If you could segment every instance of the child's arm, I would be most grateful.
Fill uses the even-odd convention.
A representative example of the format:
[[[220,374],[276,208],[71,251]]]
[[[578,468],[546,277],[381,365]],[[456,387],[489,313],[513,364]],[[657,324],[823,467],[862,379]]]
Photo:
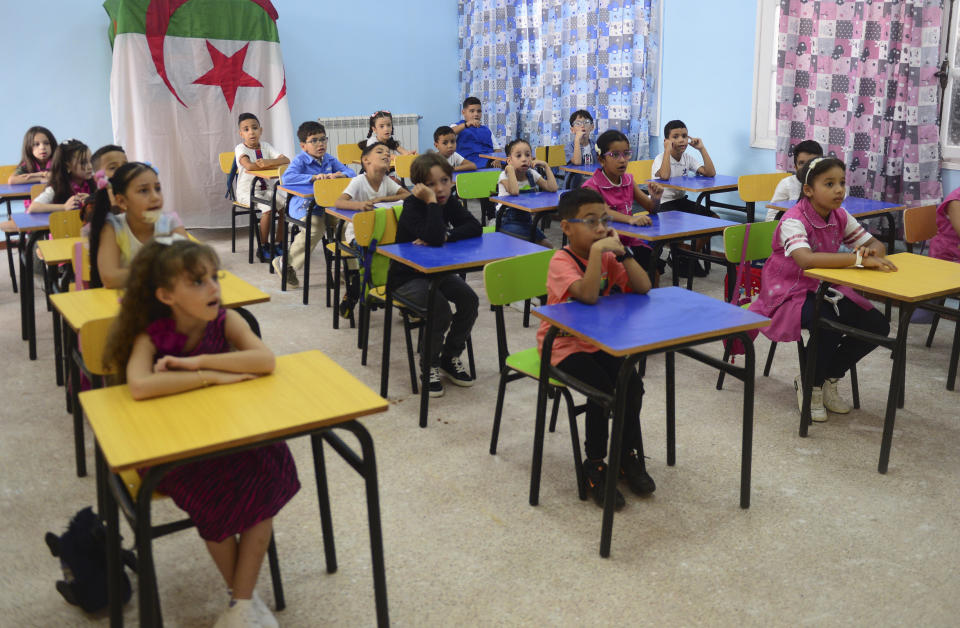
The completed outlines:
[[[618,236],[613,229],[609,229],[606,237],[593,243],[591,247],[586,270],[582,278],[572,283],[568,289],[570,295],[578,301],[588,304],[594,304],[599,299],[601,283],[602,256],[605,251],[611,251],[618,255],[624,254],[625,250]]]
[[[282,165],[287,164],[291,161],[287,157],[281,154],[277,158],[271,159],[258,159],[253,163],[255,167],[254,168],[246,167],[248,169],[260,170],[276,168]],[[248,163],[250,161],[248,157],[247,159]]]
[[[947,205],[947,216],[955,232],[960,236],[960,201],[953,200]]]
[[[537,182],[539,189],[550,192],[555,192],[559,189],[552,170],[546,162],[541,160],[534,161],[533,167],[541,166],[546,172],[546,176]]]
[[[482,235],[482,227],[477,219],[460,203],[454,203],[454,207],[449,213],[449,221],[453,228],[447,233],[447,241],[450,242],[474,237],[478,237]]]
[[[405,208],[410,206],[410,210],[402,212],[400,219],[416,236],[414,243],[430,246],[440,246],[446,241],[446,224],[443,213],[443,208],[438,204],[434,190],[419,182],[413,189],[412,196],[419,200],[423,209],[417,206],[416,200],[405,204]]]
[[[374,201],[353,201],[351,195],[344,193],[334,202],[334,207],[341,209],[357,210],[362,211],[369,211],[374,209]]]
[[[242,154],[237,160],[238,166],[243,168],[245,170],[256,170],[257,168],[256,164],[245,154]]]
[[[105,288],[121,289],[125,286],[129,273],[129,268],[122,267],[121,260],[121,252],[116,240],[116,233],[112,224],[106,223],[102,228],[100,236],[100,242],[96,261],[101,280]]]
[[[54,196],[53,188],[47,187],[30,205],[27,209],[27,213],[49,213],[59,211],[79,209],[82,203],[88,195],[84,193],[75,194],[70,197],[63,203],[55,203],[51,202]]]
[[[671,177],[671,157],[673,149],[673,140],[665,137],[663,153],[660,155],[661,161],[659,168],[654,172],[654,176],[659,179],[666,180]]]
[[[508,164],[504,169],[504,173],[506,174],[506,178],[500,182],[508,194],[514,196],[519,194],[519,185],[517,181],[515,168]]]
[[[641,214],[634,215],[624,214],[607,206],[606,213],[613,222],[625,223],[633,225],[643,226],[652,224],[652,221],[649,216]]]
[[[38,171],[38,172],[15,174],[11,174],[8,179],[8,185],[32,183],[41,183],[46,181],[48,176],[48,171]]]
[[[415,155],[417,151],[411,151],[405,148],[401,145],[398,142],[397,146],[396,151],[399,155]]]
[[[235,351],[186,357],[166,356],[159,359],[153,367],[156,372],[211,370],[221,372],[259,375],[271,373],[275,367],[275,357],[271,350],[253,332],[245,320],[237,313],[231,310],[226,310],[225,336]]]
[[[391,202],[403,200],[410,196],[411,192],[405,189],[406,188],[402,188],[395,194],[391,195],[382,197],[378,197],[375,202],[380,203],[387,202]]]
[[[703,165],[697,169],[697,174],[704,176],[711,177],[716,176],[716,170],[712,161],[703,143],[701,138],[692,137],[690,140],[690,146],[691,146],[699,151],[703,160]]]
[[[640,204],[646,210],[652,213],[656,213],[659,208],[660,201],[663,190],[663,186],[655,182],[649,182],[648,187],[650,194],[649,196],[641,190],[638,184],[634,184],[634,201]],[[649,220],[647,223],[640,224],[650,224]]]
[[[627,255],[622,263],[627,274],[632,293],[645,294],[652,288],[650,279],[647,273],[634,258],[632,255]]]
[[[572,153],[568,159],[569,163],[576,165],[582,165],[582,146],[587,137],[586,129],[582,127],[578,127],[578,130],[574,132]]]
[[[329,178],[340,178],[344,177],[351,178],[356,176],[356,172],[351,168],[348,167],[340,162],[336,158],[332,158],[331,164],[334,171]]]
[[[453,171],[471,171],[477,169],[477,165],[473,162],[464,158],[458,166]]]

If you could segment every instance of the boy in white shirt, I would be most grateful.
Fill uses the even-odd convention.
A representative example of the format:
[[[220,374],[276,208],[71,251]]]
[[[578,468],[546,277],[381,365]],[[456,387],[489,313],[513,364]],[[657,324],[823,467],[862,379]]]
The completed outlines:
[[[814,158],[823,156],[822,146],[814,140],[806,140],[795,145],[792,149],[795,167],[795,173],[799,173],[802,168]],[[783,178],[777,185],[771,201],[796,201],[801,197],[802,185],[797,175]],[[776,220],[781,211],[773,208],[768,208],[766,219],[768,221]]]
[[[447,126],[440,126],[435,131],[433,135],[436,152],[446,159],[455,172],[473,170],[477,169],[476,164],[460,155],[456,150],[457,136],[451,127]]]
[[[251,113],[241,113],[238,119],[239,135],[243,141],[235,147],[235,156],[238,169],[238,177],[236,191],[237,202],[251,206],[250,192],[254,177],[247,171],[252,170],[272,169],[290,162],[289,158],[277,152],[269,143],[259,141],[263,130],[256,116]],[[256,192],[256,197],[264,201],[258,204],[262,212],[260,222],[261,249],[257,252],[261,261],[267,262],[278,253],[280,247],[276,242],[272,247],[269,238],[269,227],[272,217],[268,207],[276,181],[264,182]]]

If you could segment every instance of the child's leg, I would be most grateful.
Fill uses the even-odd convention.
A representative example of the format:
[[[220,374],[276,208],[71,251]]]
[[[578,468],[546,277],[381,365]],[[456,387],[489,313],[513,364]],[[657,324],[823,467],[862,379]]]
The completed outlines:
[[[251,599],[263,559],[268,549],[272,531],[272,518],[268,518],[242,532],[240,536],[232,585],[234,599]]]
[[[445,300],[453,304],[456,308],[456,312],[452,314],[448,331],[447,331],[442,353],[447,357],[458,357],[463,351],[466,345],[466,341],[478,316],[478,298],[476,294],[464,280],[456,275],[450,275],[440,280],[436,300]]]
[[[221,542],[205,541],[208,550],[229,589],[233,590],[234,574],[236,569],[238,544],[235,536],[231,536]]]
[[[289,260],[290,266],[299,271],[304,265],[306,250],[306,229],[301,229],[295,237],[293,242],[290,246],[289,255]],[[323,216],[311,215],[311,236],[309,250],[312,252],[323,237],[325,225]]]
[[[421,355],[421,368],[429,368],[433,366],[439,366],[444,333],[450,325],[452,317],[450,305],[446,298],[441,294],[435,297],[433,308],[428,314],[432,319],[431,354],[425,361],[425,356]],[[418,277],[405,282],[394,290],[395,294],[400,298],[410,301],[422,309],[426,309],[429,289],[429,281],[424,277]]]
[[[819,329],[819,342],[813,387],[821,387],[827,378],[842,378],[848,369],[877,346],[862,340],[847,337],[839,332],[826,329]],[[875,307],[865,311],[845,297],[838,302],[839,316],[830,304],[825,303],[821,307],[821,318],[837,321],[885,336],[889,333],[889,324]],[[808,293],[801,312],[801,324],[803,328],[809,329],[815,307],[816,294]]]
[[[269,228],[273,215],[273,211],[263,211],[260,218],[259,227],[262,245],[266,246],[269,242]]]

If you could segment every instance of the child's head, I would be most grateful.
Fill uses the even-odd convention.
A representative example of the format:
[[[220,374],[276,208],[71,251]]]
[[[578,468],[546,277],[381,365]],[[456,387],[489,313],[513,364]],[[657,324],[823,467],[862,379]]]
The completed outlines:
[[[118,168],[128,162],[127,157],[122,147],[115,145],[104,145],[94,152],[91,158],[93,171],[103,170],[107,178],[112,177]]]
[[[457,137],[452,128],[448,126],[440,126],[435,131],[433,135],[435,150],[445,158],[449,158],[456,150]]]
[[[578,251],[587,251],[595,241],[606,237],[610,220],[606,212],[607,206],[600,193],[591,188],[579,188],[567,192],[560,196],[557,209],[561,221],[561,227],[572,248]]]
[[[393,132],[393,126],[392,115],[389,111],[383,110],[379,110],[370,116],[369,121],[368,138],[375,136],[377,142],[386,143],[392,138]]]
[[[77,183],[91,179],[93,172],[90,157],[90,150],[84,143],[74,138],[60,143],[55,150],[51,161],[50,170],[49,185],[54,189],[54,203],[63,203],[73,194],[71,184],[73,182]]]
[[[450,198],[453,185],[453,170],[447,159],[438,153],[426,153],[416,157],[411,165],[410,176],[414,184],[422,184],[431,189],[437,197],[437,202],[442,205]]]
[[[482,114],[482,108],[481,101],[477,98],[472,96],[466,98],[463,103],[462,110],[462,114],[466,122],[479,122]]]
[[[531,146],[526,140],[520,139],[516,139],[506,144],[505,151],[507,158],[507,164],[513,167],[518,172],[518,177],[526,172],[532,165],[534,161]]]
[[[28,129],[24,136],[21,159],[21,163],[33,172],[45,169],[53,154],[56,141],[52,132],[41,126],[33,126]]]
[[[823,156],[823,150],[820,144],[813,140],[806,140],[799,143],[793,147],[793,154],[795,169],[799,179],[799,173],[802,168],[814,158]]]
[[[389,147],[385,144],[378,142],[374,142],[364,147],[361,152],[361,164],[366,173],[380,172],[385,173],[389,170],[391,157]]]
[[[680,120],[671,120],[664,126],[664,138],[672,141],[674,154],[678,156],[685,151],[689,141],[687,128],[684,122]]]
[[[239,134],[243,142],[247,147],[254,148],[259,147],[259,143],[262,132],[262,128],[257,117],[251,113],[246,112],[240,114],[238,118],[238,126]]]
[[[575,132],[581,129],[586,129],[588,134],[595,124],[592,116],[588,111],[581,109],[572,113],[569,119],[571,130]]]
[[[596,147],[600,163],[606,176],[622,176],[626,169],[631,157],[631,152],[628,138],[620,131],[611,129],[604,132],[597,138]]]
[[[315,159],[321,159],[326,152],[328,138],[324,126],[318,122],[312,121],[308,121],[301,124],[298,129],[297,133],[301,149]]]
[[[105,354],[107,363],[114,365],[122,377],[136,337],[153,321],[171,316],[176,320],[214,320],[219,313],[220,303],[220,290],[218,280],[219,259],[213,249],[206,245],[189,240],[175,240],[168,244],[152,240],[143,246],[131,262],[130,272],[122,299],[120,312],[108,339]]]
[[[819,157],[813,159],[802,168],[798,175],[803,185],[801,194],[808,199],[819,212],[827,213],[840,207],[845,196],[845,163],[838,159],[833,157]]]

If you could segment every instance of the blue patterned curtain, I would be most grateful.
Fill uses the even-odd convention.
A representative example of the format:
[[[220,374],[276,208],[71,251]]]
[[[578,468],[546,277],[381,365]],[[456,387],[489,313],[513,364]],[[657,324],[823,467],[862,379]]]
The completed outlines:
[[[586,109],[595,117],[598,133],[611,128],[625,132],[638,159],[648,158],[651,121],[656,119],[659,42],[659,0],[459,0],[460,97],[477,96],[484,105],[484,123],[490,127],[497,147],[519,136],[536,146],[565,143],[570,140],[569,117],[574,110]]]

